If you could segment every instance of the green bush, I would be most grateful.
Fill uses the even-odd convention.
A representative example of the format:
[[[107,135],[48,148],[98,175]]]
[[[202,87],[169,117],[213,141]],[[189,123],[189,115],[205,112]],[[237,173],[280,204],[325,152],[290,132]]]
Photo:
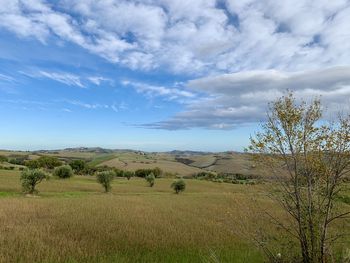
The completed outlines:
[[[73,176],[73,171],[71,167],[72,166],[66,165],[65,165],[55,168],[54,172],[54,176],[59,177],[61,179],[65,179],[69,178]]]
[[[0,155],[0,162],[7,162],[8,160],[9,159],[5,156]]]
[[[127,178],[128,180],[132,179],[130,178],[134,176],[134,172],[130,171],[124,171],[123,174],[123,176]]]
[[[43,180],[48,178],[48,176],[44,171],[37,169],[25,169],[21,174],[20,180],[21,180],[22,187],[24,192],[30,194],[35,194],[39,192],[34,188]]]
[[[153,187],[155,183],[155,175],[152,173],[150,173],[150,174],[145,177],[145,178],[148,183],[150,187]]]
[[[69,163],[69,164],[72,169],[73,169],[74,173],[79,174],[83,174],[84,171],[86,167],[86,162],[83,160],[74,160]]]
[[[157,178],[161,176],[162,172],[163,171],[159,168],[157,167],[153,169],[139,169],[135,171],[135,176],[137,177],[146,178],[149,174],[153,173],[153,175]]]
[[[34,160],[29,160],[25,161],[25,166],[26,166],[30,169],[36,169],[40,168],[40,162],[36,159],[32,159]]]
[[[102,185],[105,190],[105,192],[109,192],[111,189],[111,182],[113,181],[115,174],[113,171],[100,171],[102,172],[97,172],[96,177],[98,182]]]
[[[183,191],[185,190],[186,186],[186,184],[184,180],[183,179],[179,179],[175,181],[171,184],[171,188],[173,188],[176,194],[178,194]]]
[[[54,169],[54,168],[62,165],[62,162],[58,160],[58,158],[50,156],[42,156],[37,159],[41,168],[50,169]]]

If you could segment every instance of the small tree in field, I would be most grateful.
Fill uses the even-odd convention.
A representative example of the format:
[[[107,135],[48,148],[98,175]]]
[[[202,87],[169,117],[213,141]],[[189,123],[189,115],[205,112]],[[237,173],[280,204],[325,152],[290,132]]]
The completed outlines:
[[[74,160],[70,162],[69,165],[73,170],[75,174],[82,174],[84,171],[86,167],[86,162],[83,160]]]
[[[184,180],[183,179],[179,179],[175,181],[171,184],[171,188],[173,188],[176,194],[180,194],[179,193],[184,191],[186,187],[186,184]]]
[[[115,174],[113,171],[101,171],[103,172],[99,172],[96,174],[97,180],[103,187],[106,193],[110,191],[111,189],[111,182],[113,181]]]
[[[153,173],[150,173],[150,174],[145,177],[145,178],[148,183],[150,187],[153,187],[155,183],[155,177]]]
[[[123,176],[127,178],[127,180],[130,180],[132,176],[133,177],[134,176],[134,172],[130,171],[124,171],[123,174]]]
[[[69,178],[73,176],[73,171],[71,167],[72,166],[66,165],[62,165],[64,166],[56,167],[53,174],[55,176],[56,176],[61,179],[65,179]]]
[[[309,105],[304,102],[297,103],[292,93],[270,104],[267,121],[262,127],[261,132],[257,133],[255,138],[251,138],[251,144],[249,148],[258,162],[275,175],[280,183],[278,191],[273,191],[271,194],[274,198],[288,214],[293,223],[287,225],[285,221],[280,220],[269,215],[277,225],[297,240],[299,244],[301,262],[306,263],[327,262],[332,257],[331,252],[332,241],[340,237],[336,234],[332,235],[330,229],[331,224],[336,220],[346,217],[350,212],[340,210],[339,202],[336,202],[337,195],[341,190],[344,177],[349,174],[350,154],[350,118],[339,117],[337,121],[327,124],[321,121],[322,112],[319,100],[315,100]],[[272,262],[276,262],[277,258],[272,258]],[[280,176],[285,173],[285,177]]]
[[[48,178],[48,176],[44,171],[37,169],[25,169],[21,174],[20,180],[21,180],[22,187],[24,192],[30,194],[35,194],[39,192],[35,189],[38,184],[43,181],[43,180]]]

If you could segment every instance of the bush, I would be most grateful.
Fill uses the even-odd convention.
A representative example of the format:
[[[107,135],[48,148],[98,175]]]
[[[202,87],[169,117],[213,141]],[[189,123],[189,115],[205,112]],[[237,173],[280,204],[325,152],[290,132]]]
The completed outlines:
[[[0,162],[7,162],[8,160],[9,159],[5,156],[0,155]]]
[[[15,165],[24,165],[25,161],[27,158],[27,156],[17,156],[15,157],[10,158],[9,157],[8,162]]]
[[[128,180],[132,179],[130,178],[134,176],[134,172],[130,171],[124,171],[123,174],[123,176],[127,178]]]
[[[29,160],[25,161],[25,166],[26,166],[30,169],[36,169],[40,168],[40,164],[38,160],[36,159],[32,159],[34,160]]]
[[[153,187],[155,183],[155,175],[152,173],[150,173],[150,174],[145,177],[147,178],[145,178],[148,183],[150,187]]]
[[[176,194],[178,194],[183,191],[185,190],[186,186],[186,184],[184,180],[183,179],[179,179],[175,181],[171,184],[171,188],[173,188]]]
[[[157,178],[161,176],[162,172],[163,171],[159,168],[157,167],[153,169],[139,169],[135,171],[135,176],[137,177],[146,178],[149,174],[153,173],[153,175]]]
[[[35,194],[39,192],[35,189],[36,185],[38,185],[43,180],[48,178],[48,176],[44,171],[37,169],[25,169],[21,174],[20,180],[21,180],[22,187],[24,192],[30,194]]]
[[[103,187],[105,190],[105,192],[109,192],[111,189],[111,182],[113,181],[115,174],[113,171],[101,171],[96,174],[97,180]]]
[[[41,168],[50,169],[54,169],[54,168],[59,166],[62,165],[62,162],[58,160],[58,158],[50,156],[42,156],[37,159],[39,163]]]
[[[53,175],[58,177],[62,179],[66,179],[72,177],[73,175],[73,171],[71,167],[72,166],[66,165],[65,165],[55,168]]]
[[[73,169],[74,173],[79,174],[83,174],[84,171],[86,167],[86,162],[83,160],[74,160],[69,163],[69,164],[72,169]]]
[[[124,177],[125,176],[124,172],[125,173],[124,171],[116,168],[113,169],[116,177]]]

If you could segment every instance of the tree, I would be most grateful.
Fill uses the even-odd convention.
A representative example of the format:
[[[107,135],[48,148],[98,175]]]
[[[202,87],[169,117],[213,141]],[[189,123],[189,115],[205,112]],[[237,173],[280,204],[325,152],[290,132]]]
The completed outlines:
[[[171,185],[171,188],[173,188],[176,194],[180,194],[179,193],[184,191],[186,187],[186,184],[184,180],[182,179],[177,179],[179,180],[175,180]]]
[[[83,160],[74,160],[69,163],[69,164],[72,169],[73,169],[74,173],[79,174],[83,174],[84,171],[86,167],[86,162]]]
[[[111,189],[111,183],[113,180],[115,175],[113,171],[101,171],[96,174],[97,180],[103,187],[104,188],[106,193],[110,191]]]
[[[134,172],[130,171],[124,171],[123,174],[123,176],[127,178],[127,180],[130,180],[132,176],[133,177],[134,176]]]
[[[25,169],[21,174],[20,180],[21,180],[22,187],[25,193],[31,194],[35,194],[39,192],[34,188],[43,180],[48,178],[48,176],[44,171],[37,169]]]
[[[51,170],[58,166],[62,165],[62,162],[57,159],[56,157],[48,156],[42,156],[37,159],[39,163],[41,168],[49,169]]]
[[[57,177],[61,179],[65,179],[69,178],[73,176],[73,171],[71,167],[72,166],[67,165],[63,165],[63,166],[56,167],[53,174]]]
[[[29,160],[25,162],[25,166],[26,166],[30,169],[36,169],[40,168],[40,162],[36,159],[32,159],[34,160]]]
[[[8,158],[6,156],[0,155],[0,162],[7,162],[8,160]]]
[[[158,167],[157,167],[152,170],[152,171],[155,177],[158,178],[162,175],[162,170]]]
[[[145,178],[148,183],[150,187],[153,187],[155,183],[155,177],[153,173],[150,173],[150,174],[145,177]]]
[[[297,103],[292,92],[270,104],[266,123],[262,125],[261,130],[251,140],[251,144],[248,149],[259,164],[264,166],[278,177],[279,183],[279,190],[271,193],[274,198],[289,215],[293,223],[288,225],[271,216],[278,226],[282,228],[299,242],[300,254],[303,263],[326,262],[331,250],[331,243],[340,235],[331,235],[329,229],[334,221],[345,217],[349,212],[340,211],[336,199],[337,195],[340,191],[344,177],[349,173],[350,153],[350,118],[339,117],[336,121],[329,123],[321,122],[322,113],[320,101],[316,99],[309,105],[305,102]],[[279,176],[284,173],[287,177]]]

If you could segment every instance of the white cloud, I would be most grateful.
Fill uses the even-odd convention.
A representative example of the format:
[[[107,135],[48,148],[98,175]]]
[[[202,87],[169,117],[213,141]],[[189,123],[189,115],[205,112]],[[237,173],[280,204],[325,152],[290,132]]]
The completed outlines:
[[[326,107],[328,113],[327,118],[334,117],[337,112],[341,111],[350,112],[350,67],[336,67],[328,69],[293,73],[275,71],[260,71],[233,73],[193,80],[188,83],[188,87],[195,92],[204,92],[211,96],[197,101],[188,106],[186,110],[176,115],[172,119],[145,125],[145,127],[165,129],[185,129],[198,127],[202,128],[223,129],[231,129],[246,124],[258,122],[264,119],[268,102],[280,96],[289,89],[294,91],[298,99],[309,99],[321,96],[321,100]]]
[[[350,36],[348,28],[350,21],[350,3],[345,0],[287,0],[283,1],[265,0],[208,0],[177,0],[151,0],[141,1],[112,0],[104,1],[82,0],[73,1],[61,0],[56,3],[42,0],[0,0],[0,27],[13,32],[21,37],[33,37],[44,43],[51,37],[73,43],[114,63],[137,70],[150,70],[158,68],[164,68],[173,72],[199,76],[206,74],[228,73],[244,70],[258,70],[277,69],[283,71],[294,71],[314,69],[339,65],[347,65],[350,60]]]
[[[0,81],[12,82],[16,80],[12,77],[8,75],[2,74],[0,72]]]
[[[48,78],[67,85],[72,86],[77,86],[83,88],[85,87],[81,81],[80,77],[79,76],[68,73],[61,73],[53,72],[39,71],[38,74],[39,77],[43,77]]]
[[[193,98],[196,96],[195,93],[177,88],[167,88],[169,87],[151,85],[144,83],[125,80],[126,81],[122,81],[123,86],[130,86],[135,89],[138,93],[141,93],[146,95],[149,97],[164,97],[169,100],[180,100]]]
[[[82,88],[86,88],[88,84],[92,83],[93,84],[99,86],[104,82],[108,82],[110,84],[114,82],[111,79],[100,76],[82,76],[66,72],[57,72],[41,70],[33,70],[30,72],[26,72],[20,71],[19,73],[31,78],[47,78],[64,84],[70,86],[74,86]],[[1,80],[1,75],[0,78]]]

